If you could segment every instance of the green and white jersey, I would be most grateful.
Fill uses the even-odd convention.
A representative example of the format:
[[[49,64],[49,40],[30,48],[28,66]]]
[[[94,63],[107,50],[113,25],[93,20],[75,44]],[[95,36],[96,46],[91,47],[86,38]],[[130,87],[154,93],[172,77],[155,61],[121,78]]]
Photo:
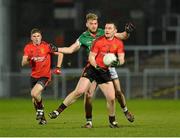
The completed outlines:
[[[88,30],[81,34],[77,40],[77,41],[79,44],[81,46],[85,48],[87,56],[89,55],[90,49],[94,40],[98,38],[103,35],[104,35],[104,30],[100,28],[99,27],[95,36],[92,36]]]

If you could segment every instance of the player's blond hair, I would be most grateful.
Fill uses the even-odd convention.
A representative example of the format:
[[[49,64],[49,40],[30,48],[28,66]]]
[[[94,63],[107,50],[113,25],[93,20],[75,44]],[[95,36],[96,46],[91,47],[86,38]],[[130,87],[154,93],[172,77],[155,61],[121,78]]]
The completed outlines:
[[[86,16],[86,20],[88,21],[89,20],[98,20],[98,16],[96,14],[92,13],[88,13]]]

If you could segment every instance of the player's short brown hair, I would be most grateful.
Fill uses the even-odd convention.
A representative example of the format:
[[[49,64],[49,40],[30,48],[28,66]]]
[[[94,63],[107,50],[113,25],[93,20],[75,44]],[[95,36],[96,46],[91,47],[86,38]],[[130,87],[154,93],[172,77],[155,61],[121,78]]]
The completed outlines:
[[[86,20],[98,20],[98,16],[96,14],[92,13],[88,13],[86,16]]]
[[[40,29],[36,28],[33,28],[30,33],[31,33],[31,35],[35,33],[40,33],[41,34],[42,33]]]
[[[113,20],[107,20],[105,24],[113,24],[115,28],[116,30],[117,28],[117,22]]]

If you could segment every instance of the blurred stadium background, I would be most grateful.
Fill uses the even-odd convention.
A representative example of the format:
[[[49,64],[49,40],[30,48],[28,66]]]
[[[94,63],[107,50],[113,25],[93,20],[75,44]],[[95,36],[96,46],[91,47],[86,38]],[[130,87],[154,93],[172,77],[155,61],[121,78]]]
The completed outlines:
[[[85,15],[89,12],[95,12],[99,17],[99,27],[104,27],[104,22],[107,17],[111,17],[117,20],[119,31],[123,31],[126,22],[131,21],[135,24],[136,29],[131,35],[129,40],[125,41],[126,57],[126,64],[122,67],[118,68],[119,77],[126,92],[126,97],[129,99],[142,98],[151,98],[155,99],[159,98],[172,99],[178,99],[180,94],[180,68],[180,1],[178,0],[120,0],[91,0],[87,1],[83,0],[0,0],[0,85],[0,97],[30,97],[30,91],[29,78],[30,68],[21,68],[20,64],[23,52],[24,44],[29,41],[29,33],[32,28],[37,27],[43,31],[44,40],[51,42],[60,47],[72,44],[85,29]],[[52,98],[63,98],[75,87],[85,62],[84,59],[84,52],[82,49],[81,51],[71,55],[65,55],[62,70],[63,72],[61,76],[53,76],[53,82],[43,95]],[[57,57],[52,58],[53,63],[52,68],[55,67]],[[102,97],[101,93],[97,92],[95,97]]]

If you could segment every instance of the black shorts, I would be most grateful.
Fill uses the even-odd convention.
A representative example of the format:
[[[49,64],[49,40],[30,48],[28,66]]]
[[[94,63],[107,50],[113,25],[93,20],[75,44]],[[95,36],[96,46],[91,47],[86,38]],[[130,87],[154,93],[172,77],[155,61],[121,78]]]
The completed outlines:
[[[31,77],[31,88],[33,88],[36,84],[36,83],[40,84],[44,89],[46,87],[49,81],[49,78],[47,77],[43,77],[37,78]]]
[[[98,84],[106,83],[107,82],[112,81],[111,76],[109,70],[98,70],[93,67],[93,66],[88,64],[84,69],[83,74],[82,72],[82,77],[84,77],[88,78],[91,82],[95,80],[97,83]]]

